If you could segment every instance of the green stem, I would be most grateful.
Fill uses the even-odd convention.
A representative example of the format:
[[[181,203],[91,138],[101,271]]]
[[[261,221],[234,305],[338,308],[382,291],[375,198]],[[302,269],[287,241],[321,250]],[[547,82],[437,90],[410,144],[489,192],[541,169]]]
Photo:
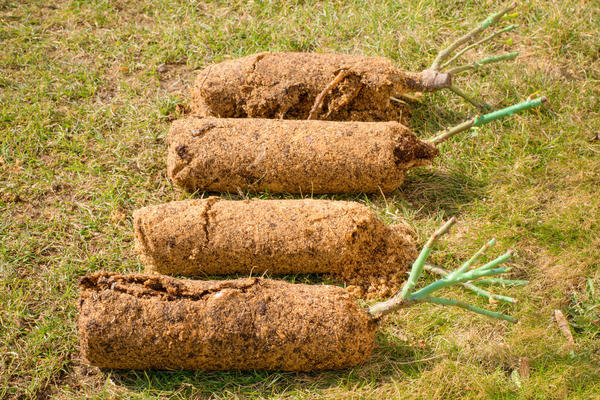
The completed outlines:
[[[426,260],[431,251],[431,248],[424,246],[419,255],[415,261],[412,265],[411,270],[409,277],[406,282],[403,286],[400,296],[401,298],[406,299],[414,288],[421,274]]]
[[[415,300],[421,299],[442,288],[454,285],[458,283],[466,282],[480,278],[485,277],[502,274],[509,270],[506,268],[493,268],[489,267],[485,269],[479,268],[474,270],[463,272],[456,274],[452,273],[446,278],[434,282],[417,291],[407,298]],[[512,256],[512,251],[510,251],[505,254],[497,258],[491,262],[485,265],[487,267],[488,265],[495,266],[504,262]],[[475,256],[465,264],[468,265],[469,263]],[[465,266],[464,264],[459,270],[463,269]]]
[[[475,269],[474,271],[482,271],[491,269],[495,267],[500,264],[504,263],[506,261],[510,258],[511,258],[514,253],[511,249],[510,251],[509,251],[503,255]]]
[[[503,33],[511,31],[519,25],[511,25],[500,30],[466,47],[462,50],[457,53],[440,67],[441,71],[465,53],[479,45],[491,40],[497,36]]]
[[[539,106],[543,103],[547,101],[547,97],[543,96],[535,99],[528,99],[525,101],[490,113],[485,115],[476,117],[474,122],[473,127],[481,126],[495,120],[510,116],[516,113]]]
[[[475,117],[471,119],[466,121],[456,126],[450,128],[444,131],[429,141],[434,145],[437,145],[445,141],[459,133],[472,128],[475,121]]]
[[[388,314],[393,312],[401,308],[407,307],[421,302],[419,301],[401,299],[396,296],[386,301],[377,303],[372,306],[368,309],[368,313],[373,316],[380,316]]]
[[[455,271],[449,274],[448,279],[452,279],[465,272],[490,248],[494,246],[496,242],[495,239],[491,239],[491,240],[479,249],[471,258]]]
[[[472,284],[464,281],[461,285],[475,293],[480,296],[485,298],[490,299],[512,303],[517,303],[517,300],[511,297],[500,295],[495,294],[480,288]],[[425,269],[429,271],[439,275],[443,277],[447,277],[450,273],[450,272],[440,267],[430,264],[425,264]]]
[[[524,286],[526,285],[530,282],[526,280],[513,280],[501,278],[484,278],[486,279],[481,279],[476,282],[479,284],[500,284],[508,286]]]
[[[429,141],[434,145],[437,145],[447,140],[453,136],[468,129],[486,124],[495,120],[500,119],[531,108],[536,107],[548,100],[543,96],[536,99],[529,99],[525,101],[481,116],[477,116],[454,127],[448,129],[440,133]]]
[[[515,2],[508,7],[497,13],[490,16],[480,23],[480,25],[469,32],[451,44],[451,45],[439,52],[430,69],[435,71],[439,71],[441,64],[458,48],[464,44],[476,38],[486,29],[490,26],[498,22],[502,16],[517,7]]]
[[[402,299],[407,299],[416,285],[416,284],[422,273],[425,262],[433,246],[442,235],[448,232],[451,226],[456,223],[456,218],[453,217],[448,221],[432,235],[424,246],[421,252],[413,264],[411,270],[410,275],[398,296]]]
[[[369,314],[374,317],[384,315],[399,309],[423,302],[430,302],[436,304],[455,306],[495,318],[516,322],[516,320],[503,314],[482,309],[459,301],[428,296],[432,293],[444,287],[465,283],[474,279],[496,275],[506,272],[509,268],[492,268],[491,266],[497,265],[507,260],[513,253],[509,252],[478,269],[466,271],[486,249],[490,247],[495,243],[493,239],[485,245],[468,261],[460,267],[458,273],[454,275],[451,274],[413,293],[416,284],[425,266],[426,259],[439,237],[446,233],[456,221],[454,216],[440,228],[430,237],[412,266],[409,277],[401,290],[388,300],[374,304],[368,310]],[[471,285],[469,287],[477,293],[491,298],[492,294]],[[504,301],[510,301],[515,299],[503,298]]]
[[[474,270],[467,272],[456,279],[456,282],[462,282],[473,281],[479,278],[486,277],[503,274],[509,272],[511,268],[503,267],[495,268],[483,270]]]
[[[451,226],[456,223],[456,218],[454,216],[432,234],[426,243],[412,266],[409,277],[400,291],[391,298],[386,301],[378,303],[369,308],[368,312],[372,315],[384,315],[398,309],[415,303],[415,300],[408,300],[423,270],[425,262],[432,248],[441,236],[448,232]]]
[[[513,60],[518,56],[518,52],[513,52],[507,54],[495,56],[490,56],[483,59],[479,61],[476,61],[472,63],[460,66],[447,71],[448,74],[453,75],[466,71],[471,70],[476,70],[480,67],[486,65],[503,61]]]
[[[450,86],[448,89],[457,95],[461,97],[474,106],[482,110],[488,110],[492,107],[490,105],[480,102],[477,100],[469,96],[461,90],[454,86]]]
[[[428,297],[422,300],[422,301],[440,305],[449,306],[454,306],[462,308],[480,314],[493,318],[504,320],[508,321],[512,323],[516,323],[518,321],[516,319],[504,314],[483,309],[457,300],[448,299],[433,297]]]
[[[455,285],[459,283],[470,281],[478,278],[497,275],[507,272],[508,268],[497,268],[495,269],[480,271],[472,271],[466,274],[464,274],[452,279],[445,278],[434,282],[415,292],[408,297],[409,300],[421,300],[433,293],[443,288]]]

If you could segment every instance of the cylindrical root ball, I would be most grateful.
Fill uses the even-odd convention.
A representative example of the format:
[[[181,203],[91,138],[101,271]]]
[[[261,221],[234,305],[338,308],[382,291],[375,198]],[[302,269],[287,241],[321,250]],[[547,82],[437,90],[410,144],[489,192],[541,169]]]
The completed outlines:
[[[148,270],[162,274],[193,276],[239,274],[296,274],[317,273],[328,274],[335,280],[355,287],[352,292],[361,297],[387,297],[396,291],[405,278],[405,272],[416,257],[416,249],[409,227],[403,223],[385,225],[368,206],[352,202],[304,199],[300,200],[258,200],[233,201],[212,197],[207,199],[178,201],[139,209],[134,212],[135,249]]]
[[[449,74],[431,72],[411,73],[402,71],[386,58],[354,55],[319,53],[288,53],[261,53],[208,66],[198,76],[192,90],[192,111],[202,116],[302,119],[308,119],[312,112],[314,118],[328,120],[383,121],[396,120],[400,121],[407,116],[407,108],[402,104],[391,101],[390,97],[400,93],[432,91],[451,86]],[[315,110],[315,102],[320,94],[324,100]]]
[[[99,272],[82,278],[80,282],[79,318],[78,323],[82,355],[90,364],[102,367],[121,369],[218,370],[259,370],[306,371],[347,368],[362,362],[370,355],[374,347],[376,324],[366,311],[360,307],[346,290],[336,286],[291,284],[287,282],[255,278],[221,281],[190,281],[155,275],[121,275],[113,273]]]
[[[426,164],[438,153],[432,144],[419,140],[407,127],[395,122],[370,123],[366,122],[299,121],[294,120],[190,118],[175,121],[170,129],[167,165],[168,174],[172,181],[190,191],[226,192],[244,190],[255,192],[268,191],[272,193],[322,194],[331,193],[390,193],[403,182],[407,169]]]

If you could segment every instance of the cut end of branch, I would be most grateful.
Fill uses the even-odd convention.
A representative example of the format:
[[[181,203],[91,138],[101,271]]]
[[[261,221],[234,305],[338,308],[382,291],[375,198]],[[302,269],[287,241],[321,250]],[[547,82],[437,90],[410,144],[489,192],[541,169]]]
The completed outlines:
[[[455,50],[466,43],[475,39],[487,28],[495,24],[501,19],[503,15],[516,8],[516,3],[515,3],[497,13],[490,15],[475,28],[455,41],[448,47],[439,52],[436,58],[430,68],[435,71],[439,71],[443,62],[446,61]]]
[[[437,238],[448,232],[451,227],[457,222],[457,218],[455,217],[451,217],[444,225],[437,230],[434,234]]]
[[[430,92],[452,87],[452,75],[448,73],[436,71],[428,69],[421,72],[422,86],[423,92]]]
[[[429,239],[425,246],[431,248],[440,237],[449,232],[450,229],[457,221],[456,217],[453,217],[449,220],[437,230],[434,233]]]
[[[405,90],[404,86],[413,92],[431,92],[443,89],[450,88],[452,85],[452,78],[451,74],[430,68],[417,73],[408,74],[408,79],[402,82],[403,87],[400,89]]]
[[[538,106],[547,101],[547,98],[544,96],[534,99],[530,96],[526,101],[486,114],[477,116],[454,127],[447,129],[429,141],[435,146],[445,141],[459,133],[474,127],[480,126],[488,123]]]

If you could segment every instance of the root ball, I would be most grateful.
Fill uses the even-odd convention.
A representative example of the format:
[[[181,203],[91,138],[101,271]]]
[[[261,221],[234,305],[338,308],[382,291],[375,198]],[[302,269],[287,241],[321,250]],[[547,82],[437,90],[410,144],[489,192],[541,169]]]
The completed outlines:
[[[353,292],[359,297],[386,297],[394,293],[404,280],[404,273],[416,257],[416,248],[408,226],[402,223],[387,225],[377,218],[376,214],[367,206],[351,202],[304,199],[300,200],[261,200],[231,201],[213,197],[207,199],[178,201],[139,209],[134,214],[134,223],[136,251],[149,270],[163,274],[193,276],[239,274],[301,274],[314,273],[327,274],[333,279],[356,287]]]
[[[401,71],[385,58],[339,54],[287,52],[283,53],[261,53],[208,66],[198,76],[192,90],[192,111],[204,117],[266,118],[307,119],[317,97],[325,90],[323,102],[318,111],[318,120],[388,121],[393,120],[405,122],[408,116],[407,106],[390,101],[390,96],[418,89],[420,75]],[[344,78],[328,90],[326,89],[342,70]]]
[[[169,144],[167,164],[168,174],[172,181],[190,191],[235,192],[242,190],[258,192],[310,194],[341,193],[389,193],[396,189],[403,181],[408,169],[428,163],[438,152],[432,144],[420,140],[404,126],[394,122],[378,123],[356,122],[306,121],[255,119],[202,119],[191,117],[174,122],[169,133]]]
[[[337,286],[291,284],[287,282],[254,278],[223,281],[192,281],[154,275],[124,275],[102,272],[81,278],[78,328],[82,355],[89,363],[101,367],[121,369],[218,370],[258,370],[307,371],[346,368],[362,362],[370,355],[374,347],[376,323],[348,292]]]

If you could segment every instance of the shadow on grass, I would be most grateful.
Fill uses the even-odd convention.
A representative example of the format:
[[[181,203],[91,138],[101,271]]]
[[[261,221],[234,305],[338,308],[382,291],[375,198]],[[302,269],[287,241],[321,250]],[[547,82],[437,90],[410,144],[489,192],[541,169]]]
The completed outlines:
[[[467,175],[454,171],[446,172],[433,169],[420,168],[410,171],[405,181],[393,194],[384,196],[388,202],[406,202],[421,216],[431,215],[443,212],[448,215],[453,215],[457,213],[462,205],[469,203],[474,200],[483,198],[486,191],[486,184]],[[307,198],[364,202],[366,200],[375,202],[381,199],[381,194],[366,194],[362,193],[339,195],[299,195],[262,193],[256,194],[250,193],[241,194],[222,194],[221,197],[232,200],[255,198],[266,199],[290,199]],[[196,198],[209,197],[205,192],[192,195]]]
[[[232,394],[245,397],[301,394],[336,388],[343,390],[351,390],[363,387],[378,385],[391,379],[414,378],[431,366],[437,358],[424,358],[419,353],[429,351],[421,348],[418,352],[408,345],[399,345],[383,335],[378,335],[378,343],[374,352],[366,363],[352,368],[335,371],[325,371],[310,373],[254,371],[132,371],[106,370],[114,384],[123,387],[129,391],[144,394],[152,393],[154,395],[167,394],[171,395],[176,394],[185,398],[203,396],[213,398]]]
[[[456,172],[446,172],[434,170],[419,169],[411,172],[402,186],[394,193],[393,200],[403,200],[409,203],[416,213],[422,216],[430,216],[441,212],[447,215],[456,215],[462,206],[484,197],[486,190],[485,183],[463,174]]]
[[[409,126],[419,137],[427,139],[433,137],[435,133],[463,122],[478,112],[474,110],[472,115],[467,114],[454,110],[450,107],[446,107],[435,105],[439,103],[447,104],[444,100],[440,101],[439,96],[431,96],[433,97],[421,102],[410,103],[410,113]]]

